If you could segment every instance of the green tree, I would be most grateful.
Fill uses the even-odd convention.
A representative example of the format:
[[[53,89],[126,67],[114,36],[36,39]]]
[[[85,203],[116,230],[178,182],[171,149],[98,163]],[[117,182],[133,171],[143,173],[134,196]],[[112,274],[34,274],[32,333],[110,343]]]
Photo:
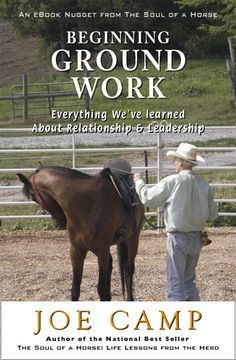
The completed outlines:
[[[63,48],[68,47],[65,40],[66,30],[70,29],[74,31],[85,30],[89,32],[95,30],[125,30],[129,31],[136,30],[158,31],[165,30],[170,32],[171,38],[170,47],[180,49],[195,57],[215,55],[224,54],[228,51],[226,38],[234,33],[236,26],[235,22],[236,14],[236,0],[157,0],[119,0],[86,0],[82,1],[74,0],[1,0],[0,5],[0,16],[4,17],[9,21],[24,35],[31,35],[42,38],[51,52],[59,48]],[[141,13],[145,12],[162,13],[167,14],[171,12],[184,12],[189,13],[190,11],[209,12],[214,11],[218,13],[217,19],[203,18],[179,17],[172,19],[167,16],[160,19],[155,17],[151,18],[145,18],[141,16],[138,18],[128,18],[124,16],[115,19],[107,17],[98,17],[93,21],[89,18],[66,18],[62,16],[54,18],[36,18],[32,16],[23,20],[18,14],[27,12],[32,14],[41,11],[52,13],[63,12],[67,11],[74,12],[123,12],[127,11]],[[93,44],[88,44],[87,47],[93,51],[98,51],[99,47]],[[148,44],[150,50],[152,50],[152,45]],[[154,51],[157,45],[153,45]]]
[[[64,46],[64,39],[65,27],[70,27],[72,24],[72,20],[68,18],[65,22],[63,17],[48,18],[38,17],[34,17],[33,14],[37,12],[59,13],[69,7],[71,11],[81,11],[81,8],[76,0],[32,0],[28,1],[20,0],[3,0],[0,5],[1,16],[10,21],[19,32],[24,35],[30,35],[42,38],[47,44],[57,47],[60,43],[60,46]],[[25,21],[22,21],[22,17],[27,13],[31,13],[31,17],[25,17]]]
[[[207,54],[220,55],[228,53],[227,37],[231,36],[236,34],[236,0],[177,0],[176,2],[182,11],[205,13],[216,13],[217,17],[213,19],[209,17],[207,18],[199,17],[196,23],[195,36],[192,41],[188,40],[186,44],[187,51],[195,56],[204,56]]]

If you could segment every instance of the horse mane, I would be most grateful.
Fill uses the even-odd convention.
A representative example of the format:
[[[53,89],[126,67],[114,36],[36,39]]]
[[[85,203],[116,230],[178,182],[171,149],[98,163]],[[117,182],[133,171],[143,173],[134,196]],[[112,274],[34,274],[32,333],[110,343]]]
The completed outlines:
[[[62,174],[66,174],[75,176],[86,179],[91,178],[91,175],[85,173],[78,170],[65,167],[55,166],[47,166],[49,167],[44,167],[37,170],[40,171],[44,169],[48,169],[49,170],[51,169],[56,172]]]
[[[30,182],[27,182],[29,183],[25,183],[23,186],[23,190],[22,188],[23,195],[29,199],[31,196],[31,190],[32,186]]]
[[[25,197],[29,198],[31,197],[31,193],[32,185],[28,178],[27,178],[22,174],[18,173],[17,175],[21,182],[24,184],[23,187],[22,191]]]
[[[91,178],[91,175],[90,175],[74,169],[57,166],[48,166],[46,167],[42,167],[38,169],[36,169],[34,174],[36,174],[39,172],[40,172],[45,169],[48,170],[52,169],[53,171],[58,173],[72,175],[81,178],[87,179]],[[20,179],[23,183],[24,185],[22,190],[25,197],[29,198],[33,195],[31,195],[32,185],[31,181],[25,177],[21,174],[17,174]]]

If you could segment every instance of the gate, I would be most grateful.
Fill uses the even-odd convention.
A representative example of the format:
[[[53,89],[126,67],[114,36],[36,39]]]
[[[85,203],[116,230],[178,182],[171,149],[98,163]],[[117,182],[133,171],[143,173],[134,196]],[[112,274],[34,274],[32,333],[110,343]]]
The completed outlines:
[[[89,97],[87,91],[84,91],[82,98],[79,98],[75,89],[72,81],[66,82],[31,83],[28,82],[27,72],[22,77],[22,85],[15,85],[11,87],[11,96],[4,96],[0,97],[0,101],[12,101],[12,106],[13,118],[15,119],[21,117],[25,122],[29,117],[36,116],[51,116],[51,112],[53,108],[59,110],[65,110],[70,109],[70,111],[81,109],[89,109]]]

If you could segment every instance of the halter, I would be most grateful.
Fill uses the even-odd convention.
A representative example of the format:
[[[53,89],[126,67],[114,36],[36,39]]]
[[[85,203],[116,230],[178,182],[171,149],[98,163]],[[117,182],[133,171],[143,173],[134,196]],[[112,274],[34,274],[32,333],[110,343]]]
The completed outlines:
[[[38,173],[39,169],[37,172],[37,169],[33,175],[32,175],[31,179],[32,179],[34,194],[35,198],[37,202],[42,208],[43,210],[44,208],[44,203],[42,198],[37,189],[35,181],[35,175]]]

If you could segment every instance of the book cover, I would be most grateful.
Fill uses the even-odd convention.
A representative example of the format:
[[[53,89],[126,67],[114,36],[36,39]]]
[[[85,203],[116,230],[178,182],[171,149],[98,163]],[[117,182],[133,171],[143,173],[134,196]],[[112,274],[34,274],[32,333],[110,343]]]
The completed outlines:
[[[0,184],[1,328],[0,359],[107,359],[111,358],[144,359],[234,359],[235,243],[235,166],[236,138],[235,113],[236,105],[235,16],[236,8],[233,0],[211,1],[175,0],[161,1],[84,1],[60,1],[2,1],[0,5],[0,61],[2,73],[0,81]],[[181,143],[189,143],[195,146],[207,163],[196,167],[195,172],[210,183],[220,215],[205,225],[211,244],[202,248],[196,271],[196,279],[201,301],[168,301],[167,288],[166,232],[163,207],[145,207],[145,217],[141,228],[142,209],[133,187],[133,175],[139,172],[147,184],[154,184],[175,173],[175,165],[165,157],[168,152],[177,152]]]

